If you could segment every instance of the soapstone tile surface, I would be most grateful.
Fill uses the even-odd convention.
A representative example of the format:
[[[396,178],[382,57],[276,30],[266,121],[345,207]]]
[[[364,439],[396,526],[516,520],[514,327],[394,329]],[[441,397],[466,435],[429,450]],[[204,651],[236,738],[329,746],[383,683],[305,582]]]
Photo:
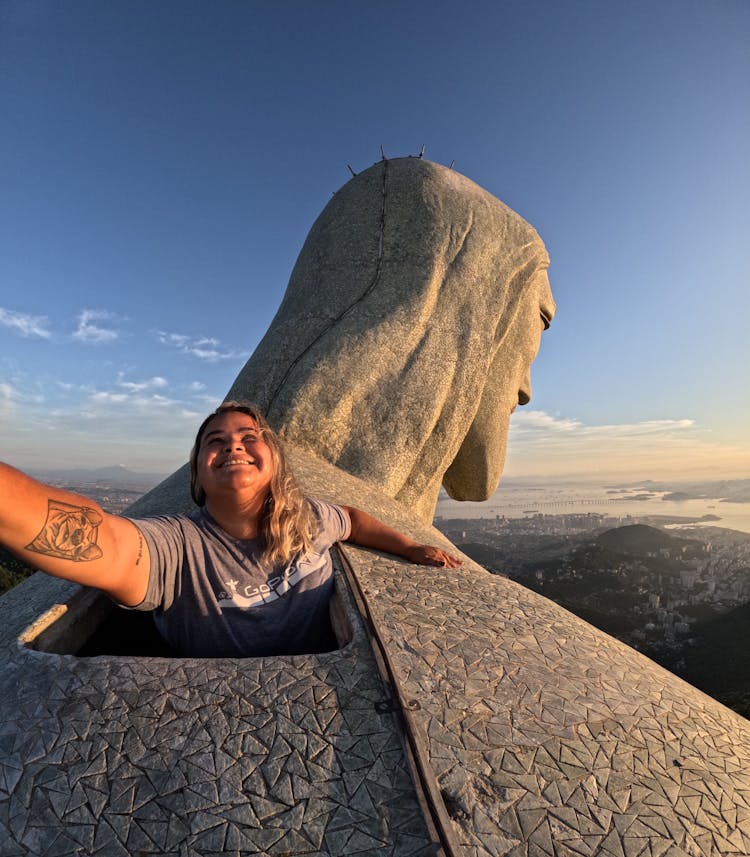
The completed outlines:
[[[58,656],[18,648],[14,641],[48,594],[53,600],[70,592],[68,586],[38,577],[0,600],[0,857],[35,855],[119,855],[358,854],[428,855],[436,851],[403,750],[401,729],[362,625],[353,614],[354,640],[339,652],[293,658],[206,660]],[[372,551],[346,546],[341,551],[362,590],[403,700],[409,700],[407,722],[424,750],[424,768],[449,823],[447,846],[457,855],[529,857],[707,857],[750,854],[750,723],[635,652],[541,597],[466,560],[459,571],[422,568]],[[364,508],[420,540],[447,545],[443,536],[381,493],[296,449],[292,457],[307,493]]]
[[[308,854],[343,855],[376,853],[425,855],[434,853],[404,756],[398,724],[377,671],[362,626],[356,622],[353,642],[340,651],[317,655],[239,660],[99,657],[85,659],[20,649],[5,658],[0,674],[0,849],[2,857],[93,855],[173,855]]]

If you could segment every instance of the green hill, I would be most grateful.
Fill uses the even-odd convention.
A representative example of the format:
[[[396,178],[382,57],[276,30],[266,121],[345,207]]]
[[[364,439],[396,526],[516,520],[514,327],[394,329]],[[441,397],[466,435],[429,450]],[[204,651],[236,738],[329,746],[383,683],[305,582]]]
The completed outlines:
[[[738,692],[743,690],[750,691],[750,603],[746,603],[694,627],[686,667],[682,674],[685,679],[699,686],[713,695]],[[716,668],[721,663],[721,669]]]
[[[19,559],[13,554],[0,545],[0,595],[19,583],[35,572],[36,570]]]
[[[675,550],[686,546],[693,547],[700,544],[694,540],[677,538],[653,527],[641,524],[635,524],[608,530],[598,536],[596,542],[601,547],[614,552],[630,556],[640,556],[662,550]]]

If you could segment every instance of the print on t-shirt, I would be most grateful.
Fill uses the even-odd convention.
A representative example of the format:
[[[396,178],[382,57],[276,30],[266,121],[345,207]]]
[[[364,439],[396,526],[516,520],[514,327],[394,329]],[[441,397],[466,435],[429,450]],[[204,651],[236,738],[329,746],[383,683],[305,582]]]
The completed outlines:
[[[326,553],[314,553],[298,559],[292,564],[286,567],[282,574],[269,578],[267,582],[258,585],[251,583],[239,588],[239,581],[234,579],[224,580],[225,589],[218,594],[217,603],[220,608],[247,608],[274,601],[281,597],[302,580],[325,565],[327,557]]]

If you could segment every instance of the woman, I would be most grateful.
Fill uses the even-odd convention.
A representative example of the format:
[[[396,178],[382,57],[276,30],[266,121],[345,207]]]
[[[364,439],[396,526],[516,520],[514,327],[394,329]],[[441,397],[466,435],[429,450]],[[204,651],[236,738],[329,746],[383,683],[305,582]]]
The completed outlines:
[[[417,543],[360,510],[303,498],[297,489],[276,436],[253,404],[227,401],[205,420],[198,432],[191,456],[191,492],[200,509],[194,514],[132,520],[105,513],[93,500],[40,483],[5,465],[0,465],[0,495],[14,500],[0,511],[0,540],[24,560],[53,575],[101,589],[123,606],[153,611],[158,629],[178,654],[185,656],[254,656],[312,651],[327,624],[328,601],[333,583],[329,548],[339,539],[393,553],[420,564],[456,567],[460,561],[441,549]]]

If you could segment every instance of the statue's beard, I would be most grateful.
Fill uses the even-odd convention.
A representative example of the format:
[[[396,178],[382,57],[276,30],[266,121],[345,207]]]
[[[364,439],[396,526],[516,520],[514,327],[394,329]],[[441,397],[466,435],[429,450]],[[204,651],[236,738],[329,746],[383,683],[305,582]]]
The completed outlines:
[[[499,483],[505,460],[510,411],[505,415],[499,410],[497,398],[493,384],[487,383],[477,413],[453,461],[443,476],[443,485],[452,499],[461,500],[483,501],[492,496]]]

